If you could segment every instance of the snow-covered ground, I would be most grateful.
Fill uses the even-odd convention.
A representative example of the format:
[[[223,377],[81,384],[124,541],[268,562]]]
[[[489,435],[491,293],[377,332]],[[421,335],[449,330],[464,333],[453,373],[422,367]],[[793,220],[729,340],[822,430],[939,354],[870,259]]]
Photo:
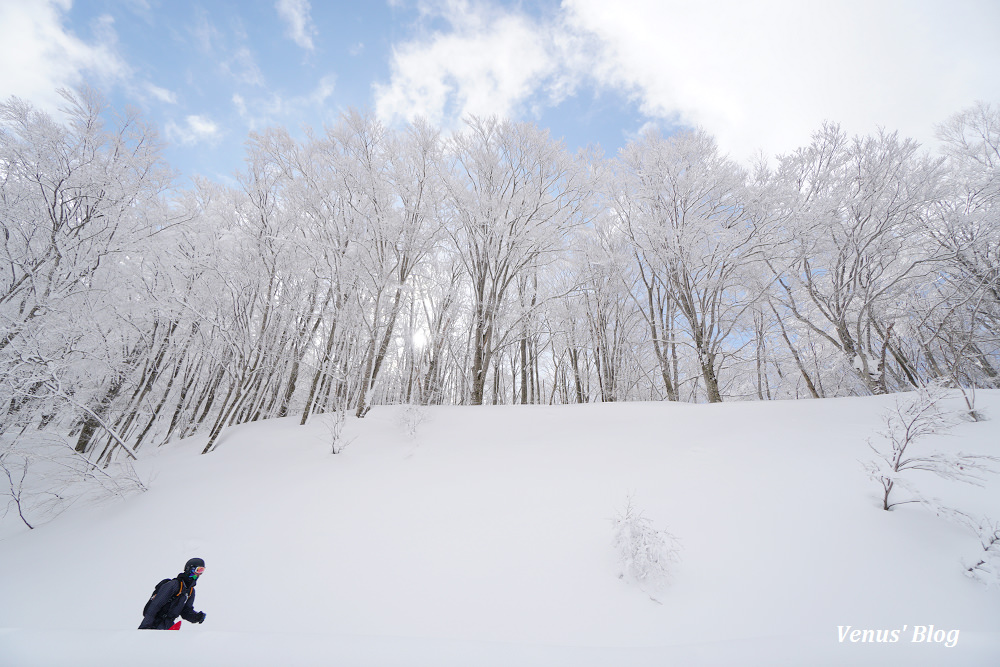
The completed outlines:
[[[330,455],[330,430],[321,418],[303,428],[290,419],[234,427],[211,455],[200,456],[201,437],[143,455],[138,467],[150,491],[100,506],[76,507],[30,532],[9,512],[0,524],[0,665],[425,665],[429,666],[748,665],[1000,665],[1000,591],[964,576],[963,562],[977,560],[983,550],[974,532],[912,503],[886,513],[861,464],[873,456],[865,440],[881,426],[880,415],[897,397],[709,405],[646,403],[548,407],[431,407],[413,439],[407,436],[401,407],[376,407],[365,419],[347,422],[348,448]],[[670,585],[652,595],[617,574],[611,520],[630,496],[649,519],[678,538],[683,548]],[[156,581],[173,575],[194,555],[208,562],[194,605],[208,614],[204,625],[185,624],[180,632],[136,632],[142,607]],[[959,425],[950,435],[927,438],[913,448],[1000,455],[1000,392],[981,392],[978,401],[993,420]],[[1000,475],[978,488],[916,472],[910,477],[926,494],[970,515],[1000,517]],[[899,630],[896,643],[851,642],[853,630]],[[955,643],[912,642],[917,626],[931,626]]]

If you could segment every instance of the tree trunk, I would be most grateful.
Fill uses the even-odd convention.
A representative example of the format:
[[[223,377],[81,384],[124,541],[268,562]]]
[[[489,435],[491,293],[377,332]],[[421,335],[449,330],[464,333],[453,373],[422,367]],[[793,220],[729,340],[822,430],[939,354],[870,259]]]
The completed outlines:
[[[781,319],[774,310],[772,305],[772,311],[774,311],[775,317],[786,345],[791,353],[796,364],[813,398],[821,398],[810,376],[805,367],[797,350],[796,350],[789,337]]]

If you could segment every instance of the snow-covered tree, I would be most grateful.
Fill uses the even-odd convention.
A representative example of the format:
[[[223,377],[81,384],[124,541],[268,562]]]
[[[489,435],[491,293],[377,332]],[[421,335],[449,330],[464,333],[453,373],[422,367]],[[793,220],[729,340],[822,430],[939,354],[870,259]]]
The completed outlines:
[[[853,374],[864,391],[875,393],[918,385],[920,380],[914,359],[907,357],[898,341],[898,324],[910,316],[911,295],[935,279],[939,256],[923,231],[921,219],[926,206],[940,194],[940,162],[920,154],[916,143],[886,132],[851,140],[835,125],[825,125],[808,147],[780,158],[777,181],[790,210],[787,225],[792,247],[790,260],[782,266],[772,260],[772,267],[779,276],[779,289],[773,290],[772,299],[840,354],[838,371]]]
[[[142,323],[137,330],[116,320],[133,308],[127,286],[133,285],[142,249],[166,223],[160,199],[172,176],[160,156],[160,145],[155,131],[133,109],[116,115],[95,91],[61,91],[66,104],[63,123],[15,97],[0,105],[0,217],[2,237],[0,284],[0,379],[6,399],[0,408],[3,430],[16,425],[38,427],[70,415],[85,423],[84,429],[107,428],[112,418],[110,409],[131,369],[143,362]]]
[[[452,136],[446,146],[448,165],[444,180],[446,224],[451,242],[468,276],[471,290],[471,330],[470,403],[482,404],[488,375],[499,341],[508,333],[510,301],[519,279],[539,265],[552,261],[552,254],[563,249],[563,242],[570,228],[583,222],[588,189],[585,174],[566,153],[564,147],[533,125],[490,118],[471,117],[465,130]]]
[[[665,346],[682,341],[694,354],[709,402],[722,401],[719,376],[727,353],[736,342],[744,313],[760,297],[748,275],[763,268],[761,260],[762,225],[749,214],[745,172],[719,152],[714,140],[701,130],[664,138],[652,130],[622,150],[610,195],[612,209],[631,239],[646,292],[643,306],[648,324],[659,331],[654,340],[664,382],[670,379],[670,368]],[[666,339],[673,328],[683,334],[683,338]],[[671,384],[666,385],[668,396],[676,389]]]
[[[1000,139],[1000,109],[981,103],[955,115],[938,128],[945,156],[944,193],[925,213],[925,230],[941,248],[945,259],[937,281],[921,306],[920,326],[912,335],[919,340],[928,362],[936,375],[947,377],[959,386],[996,386],[1000,381],[1000,273]]]

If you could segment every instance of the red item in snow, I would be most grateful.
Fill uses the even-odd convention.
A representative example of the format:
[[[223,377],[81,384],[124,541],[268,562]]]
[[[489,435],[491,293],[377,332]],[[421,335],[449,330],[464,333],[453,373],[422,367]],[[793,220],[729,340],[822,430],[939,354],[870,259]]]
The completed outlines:
[[[181,626],[181,622],[179,619],[177,622],[172,625],[169,629],[170,630],[179,630]]]

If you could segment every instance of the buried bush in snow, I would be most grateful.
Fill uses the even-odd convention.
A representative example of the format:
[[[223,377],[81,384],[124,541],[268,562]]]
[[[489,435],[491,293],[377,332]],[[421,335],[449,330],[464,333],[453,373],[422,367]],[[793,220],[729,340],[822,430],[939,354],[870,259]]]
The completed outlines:
[[[942,505],[935,500],[920,498],[921,504],[938,516],[970,529],[978,537],[982,550],[971,560],[963,560],[962,564],[967,576],[983,584],[988,588],[994,586],[1000,587],[1000,523],[986,516],[978,518],[960,510]]]
[[[410,404],[405,407],[399,414],[397,421],[398,425],[406,432],[408,438],[412,440],[416,437],[417,431],[420,425],[428,419],[427,410],[425,406]]]
[[[680,545],[676,537],[665,530],[655,528],[651,520],[635,507],[632,497],[629,496],[623,509],[617,513],[613,521],[613,535],[620,568],[619,578],[632,580],[643,588],[657,589],[670,582],[672,566],[679,561]]]
[[[989,587],[994,586],[1000,587],[1000,523],[985,517],[977,522],[968,522],[969,526],[978,534],[983,551],[978,556],[975,563],[966,564],[966,575]]]

